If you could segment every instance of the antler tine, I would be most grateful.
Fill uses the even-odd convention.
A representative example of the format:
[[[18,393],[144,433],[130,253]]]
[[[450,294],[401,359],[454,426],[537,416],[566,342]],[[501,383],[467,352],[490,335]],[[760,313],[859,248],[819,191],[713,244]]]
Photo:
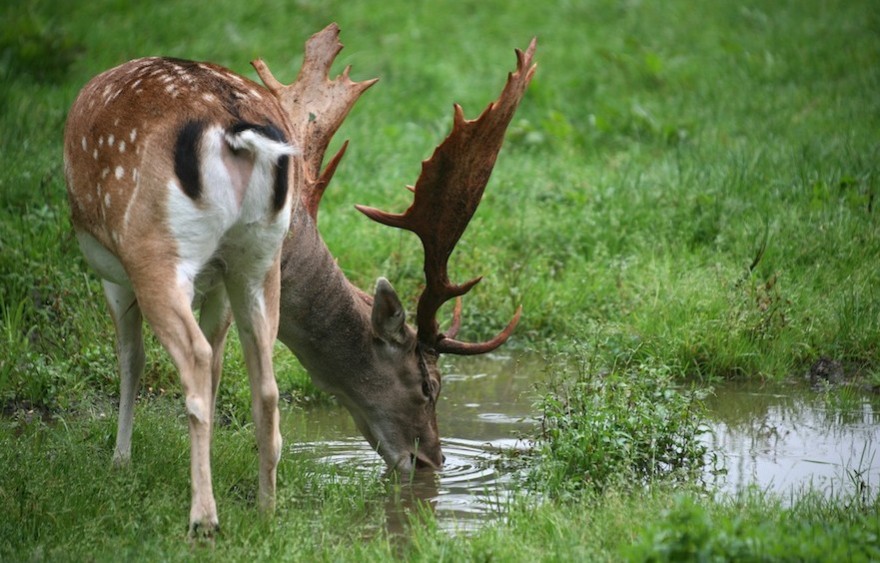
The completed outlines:
[[[449,282],[447,271],[448,259],[477,208],[501,147],[506,129],[536,69],[533,59],[537,41],[533,39],[525,53],[517,49],[517,70],[509,74],[507,82],[498,99],[487,107],[477,119],[467,121],[459,104],[454,105],[453,127],[450,134],[435,150],[430,158],[422,163],[421,174],[415,186],[413,204],[402,214],[393,214],[362,206],[357,208],[376,222],[414,232],[422,242],[425,254],[426,287],[419,299],[417,317],[419,340],[440,352],[459,354],[477,354],[490,351],[505,342],[520,319],[521,308],[504,330],[491,340],[478,344],[460,342],[439,332],[436,313],[445,302],[468,292],[481,278],[474,279],[458,286]]]
[[[307,211],[317,224],[317,214],[320,201],[339,164],[347,149],[349,142],[347,139],[338,151],[322,171],[317,181],[310,183],[310,189],[305,190],[302,196],[303,202]]]
[[[339,40],[339,29],[337,24],[333,23],[307,39],[302,65],[295,81],[289,85],[283,85],[274,77],[266,64],[260,59],[251,63],[267,88],[278,100],[288,117],[290,127],[298,144],[302,149],[306,176],[304,198],[312,217],[316,218],[318,203],[340,160],[345,151],[345,146],[335,155],[322,174],[321,166],[330,141],[362,93],[379,79],[355,82],[349,77],[350,67],[346,67],[340,75],[331,80],[329,76],[330,69],[336,57],[343,47]]]
[[[445,336],[452,339],[456,338],[461,325],[462,301],[461,297],[457,297],[455,303],[452,320],[449,326],[445,332]]]

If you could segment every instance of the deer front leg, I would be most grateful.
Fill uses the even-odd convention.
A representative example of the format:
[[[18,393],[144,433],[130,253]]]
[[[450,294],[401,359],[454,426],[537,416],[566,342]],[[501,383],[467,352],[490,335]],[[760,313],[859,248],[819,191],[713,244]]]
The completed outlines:
[[[120,398],[116,444],[113,461],[116,466],[123,466],[130,463],[134,405],[145,363],[144,346],[142,328],[142,315],[134,292],[129,288],[104,280],[103,286],[116,331],[116,345],[120,377]]]
[[[212,348],[196,321],[191,308],[193,289],[191,283],[182,283],[175,288],[160,280],[176,279],[173,274],[163,276],[155,275],[134,278],[145,280],[157,280],[146,287],[142,284],[137,289],[142,313],[153,329],[159,341],[168,352],[178,370],[184,393],[189,425],[191,448],[191,476],[192,498],[190,516],[190,535],[211,535],[219,526],[212,486],[210,457],[211,429],[213,419],[212,378],[211,370],[214,356]],[[152,269],[158,270],[153,261]]]
[[[268,512],[274,511],[276,479],[276,470],[280,457],[282,442],[279,428],[278,393],[272,362],[272,350],[278,329],[278,309],[280,286],[279,262],[277,256],[261,287],[253,287],[245,280],[233,279],[226,282],[248,372],[252,397],[252,411],[259,452],[259,507]]]

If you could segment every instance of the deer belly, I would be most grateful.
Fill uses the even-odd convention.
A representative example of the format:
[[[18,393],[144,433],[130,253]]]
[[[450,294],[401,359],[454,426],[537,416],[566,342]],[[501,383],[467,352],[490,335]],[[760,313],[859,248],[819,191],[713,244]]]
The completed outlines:
[[[85,232],[77,231],[76,236],[81,250],[87,262],[94,271],[103,279],[126,287],[130,287],[130,282],[124,268],[118,258],[101,244],[95,237],[90,234]]]

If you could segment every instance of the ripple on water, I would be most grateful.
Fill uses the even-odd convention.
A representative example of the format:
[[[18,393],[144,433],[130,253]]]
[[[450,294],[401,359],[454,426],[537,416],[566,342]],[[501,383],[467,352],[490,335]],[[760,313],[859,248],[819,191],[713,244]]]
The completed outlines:
[[[430,507],[441,527],[453,531],[466,532],[475,530],[486,521],[499,517],[500,511],[511,500],[514,475],[499,470],[498,462],[505,451],[526,449],[527,444],[521,440],[502,439],[485,442],[452,438],[441,441],[446,460],[442,469],[436,472],[421,472],[413,475],[411,480],[402,480],[393,496],[401,500],[398,506],[386,505],[386,510],[412,511],[418,505]],[[294,453],[340,469],[339,475],[383,474],[385,465],[380,457],[361,439],[351,439],[297,443],[290,447]]]

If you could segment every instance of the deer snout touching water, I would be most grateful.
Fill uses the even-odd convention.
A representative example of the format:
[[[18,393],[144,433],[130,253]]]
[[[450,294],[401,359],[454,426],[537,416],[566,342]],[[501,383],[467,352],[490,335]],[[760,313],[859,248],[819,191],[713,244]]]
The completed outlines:
[[[425,288],[418,300],[415,328],[406,323],[405,310],[390,283],[381,277],[370,294],[349,283],[317,231],[317,206],[346,149],[347,144],[321,169],[327,146],[356,101],[375,81],[352,82],[348,69],[332,80],[328,71],[341,48],[335,23],[308,39],[301,70],[292,85],[281,85],[261,60],[253,63],[265,87],[216,65],[165,58],[136,59],[99,75],[85,86],[70,110],[64,140],[65,171],[73,226],[86,259],[101,278],[116,330],[121,379],[120,410],[114,460],[121,465],[130,461],[133,408],[144,363],[142,324],[145,318],[179,371],[189,421],[192,493],[190,533],[212,533],[219,523],[211,483],[210,447],[215,404],[226,334],[234,317],[242,345],[251,384],[253,413],[259,451],[259,501],[264,510],[274,506],[276,468],[281,452],[276,386],[271,360],[272,341],[277,337],[295,353],[318,387],[334,395],[349,410],[360,431],[391,469],[439,468],[443,461],[435,410],[441,387],[438,359],[441,354],[482,354],[506,342],[520,318],[520,310],[495,338],[478,344],[455,340],[461,322],[459,300],[450,329],[441,333],[435,315],[443,304],[468,292],[481,278],[458,285],[448,280],[447,261],[480,201],[511,118],[534,72],[534,39],[525,53],[517,51],[517,69],[511,73],[501,94],[476,120],[467,120],[456,105],[451,133],[422,165],[411,207],[398,216],[358,205],[359,210],[379,223],[412,231],[421,239],[425,254]]]

